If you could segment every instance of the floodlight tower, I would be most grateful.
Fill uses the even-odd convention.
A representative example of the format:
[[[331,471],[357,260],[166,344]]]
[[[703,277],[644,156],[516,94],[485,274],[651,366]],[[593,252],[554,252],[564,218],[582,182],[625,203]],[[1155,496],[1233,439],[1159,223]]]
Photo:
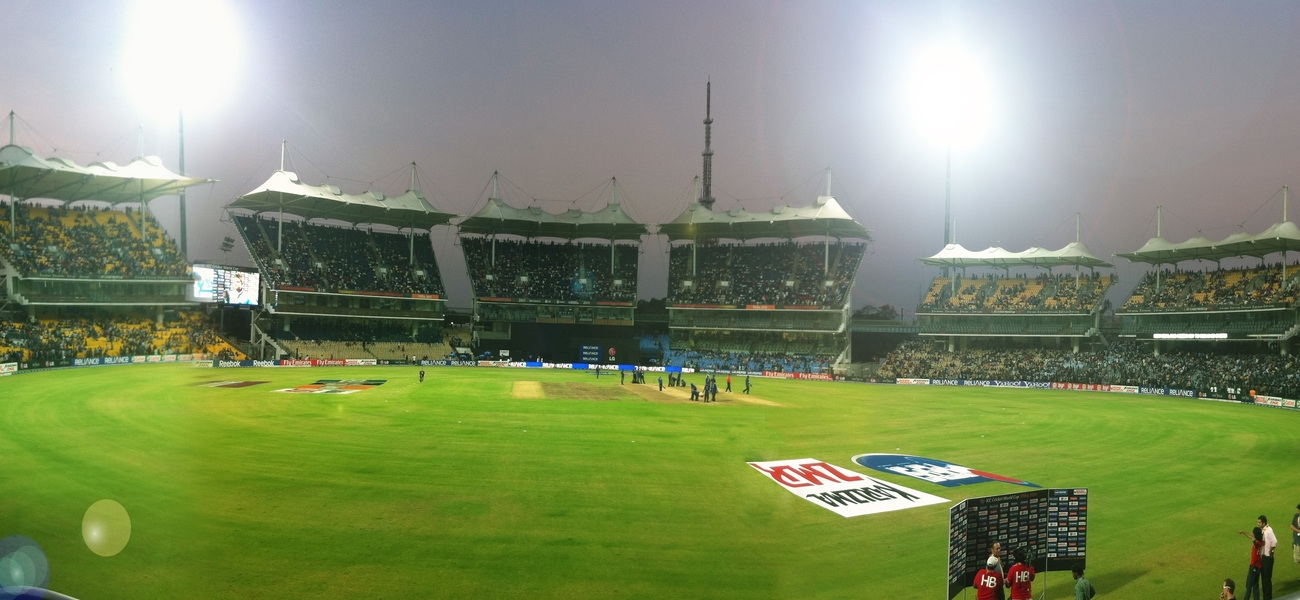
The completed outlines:
[[[711,126],[713,122],[711,118],[711,81],[707,81],[706,86],[706,117],[703,123],[705,127],[705,148],[702,154],[703,162],[702,192],[699,202],[704,208],[712,210],[715,200],[711,193],[711,161],[713,153],[711,149]]]

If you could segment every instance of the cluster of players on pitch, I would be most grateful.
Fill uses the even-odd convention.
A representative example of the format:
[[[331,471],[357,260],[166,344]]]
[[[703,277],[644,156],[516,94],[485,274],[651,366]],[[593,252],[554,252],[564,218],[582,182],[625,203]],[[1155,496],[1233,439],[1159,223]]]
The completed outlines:
[[[1004,569],[1001,557],[1001,543],[994,543],[990,549],[990,555],[984,568],[977,572],[974,583],[977,593],[977,600],[1005,600],[1006,590],[1010,589],[1010,600],[1029,600],[1033,599],[1032,584],[1036,577],[1035,569],[1031,565],[1032,560],[1027,549],[1019,547],[1012,552],[1015,562],[1009,569]],[[1096,595],[1096,591],[1090,581],[1084,577],[1084,565],[1080,563],[1071,568],[1075,582],[1074,592],[1076,600],[1089,600]]]
[[[716,375],[706,375],[702,390],[694,382],[688,383],[683,380],[681,373],[668,372],[667,387],[685,387],[690,386],[690,401],[716,402],[719,389]],[[636,369],[633,373],[633,384],[645,384],[644,371]],[[725,382],[725,393],[732,393],[732,376],[727,374]],[[749,394],[751,390],[751,378],[747,375],[744,382],[745,386],[742,393]],[[658,389],[662,392],[665,387],[665,378],[661,375],[658,379]],[[625,383],[624,371],[620,371],[620,384]]]

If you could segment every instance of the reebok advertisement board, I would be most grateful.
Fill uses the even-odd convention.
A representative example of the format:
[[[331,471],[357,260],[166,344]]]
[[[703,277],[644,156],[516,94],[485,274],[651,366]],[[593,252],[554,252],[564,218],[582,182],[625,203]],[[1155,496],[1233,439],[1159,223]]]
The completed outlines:
[[[901,486],[885,482],[812,458],[790,460],[754,462],[748,464],[790,492],[828,510],[845,517],[852,517],[906,509],[947,502],[946,499]]]
[[[952,598],[971,585],[977,572],[984,567],[992,543],[1001,542],[1003,564],[1008,566],[1010,553],[1017,547],[1028,548],[1032,557],[1030,562],[1036,571],[1069,571],[1074,565],[1086,563],[1088,488],[1048,488],[1010,494],[966,499],[951,508],[948,581],[948,597]]]

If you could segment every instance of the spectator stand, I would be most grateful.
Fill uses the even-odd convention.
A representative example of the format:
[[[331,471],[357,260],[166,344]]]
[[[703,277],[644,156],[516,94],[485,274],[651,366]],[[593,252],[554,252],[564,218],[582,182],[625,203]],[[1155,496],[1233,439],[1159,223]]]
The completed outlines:
[[[1082,341],[1099,335],[1105,295],[1115,281],[1115,276],[1096,273],[1096,268],[1114,268],[1111,264],[1096,256],[1076,236],[1076,241],[1054,251],[1035,247],[1018,253],[995,247],[975,252],[953,242],[935,255],[919,259],[924,265],[942,267],[945,274],[935,278],[917,310],[920,335],[946,338],[949,351],[968,345],[972,338],[1026,338],[1057,343],[1069,338],[1073,352],[1078,352]],[[1022,273],[1012,277],[1011,268],[1045,269],[1035,277]],[[969,277],[966,273],[969,268],[988,269],[994,273]],[[1053,268],[1073,266],[1073,275],[1053,274]],[[1082,268],[1089,268],[1090,274],[1082,275]]]
[[[671,222],[660,227],[659,233],[668,236],[670,249],[668,303],[671,347],[664,357],[668,364],[706,368],[731,364],[739,370],[801,370],[813,373],[848,360],[849,295],[870,237],[867,229],[850,217],[830,194],[828,173],[827,192],[807,207],[778,206],[767,212],[751,212],[738,208],[718,213],[695,201]]]
[[[413,162],[409,190],[400,196],[388,197],[373,191],[352,195],[331,184],[316,186],[302,182],[295,173],[283,170],[283,146],[280,168],[265,182],[225,207],[261,273],[261,309],[250,324],[250,340],[265,353],[269,345],[276,355],[289,353],[284,346],[276,343],[276,337],[296,339],[292,326],[296,318],[333,321],[340,327],[358,327],[376,320],[402,324],[412,342],[421,336],[421,328],[432,329],[433,337],[440,335],[446,296],[428,233],[434,226],[447,224],[453,216],[435,209],[418,188],[418,176]],[[347,225],[337,228],[316,220],[341,222]],[[375,225],[397,229],[394,233],[374,229]],[[260,216],[268,212],[276,216],[273,221]],[[299,219],[285,221],[286,214]]]
[[[513,187],[531,202],[527,208],[515,208],[502,199],[503,178],[495,172],[491,180],[491,195],[481,209],[457,224],[473,291],[473,338],[486,349],[511,351],[517,356],[540,355],[552,360],[575,360],[577,340],[622,340],[608,344],[632,345],[631,329],[633,325],[641,238],[648,233],[648,227],[629,216],[618,198],[627,194],[613,177],[595,197],[606,200],[604,208],[591,211],[572,209],[558,215],[543,210],[529,194]],[[555,339],[529,340],[538,336]]]
[[[1283,354],[1289,353],[1292,341],[1300,332],[1300,316],[1296,307],[1300,296],[1300,269],[1287,264],[1288,251],[1300,250],[1300,228],[1287,219],[1287,200],[1284,188],[1282,221],[1255,235],[1239,231],[1218,242],[1201,237],[1193,237],[1181,243],[1172,243],[1164,238],[1161,209],[1157,207],[1157,235],[1136,251],[1117,255],[1131,261],[1153,265],[1156,269],[1146,274],[1117,313],[1121,320],[1121,336],[1151,341],[1156,354],[1176,344],[1192,344],[1209,341],[1277,344]],[[1261,264],[1256,267],[1223,269],[1220,261],[1232,258],[1258,258]],[[1184,270],[1181,265],[1189,261],[1214,261],[1214,269]],[[1277,256],[1277,262],[1268,265],[1269,256]]]
[[[153,310],[159,322],[164,307],[193,304],[187,299],[191,281],[188,263],[170,237],[148,214],[149,201],[211,180],[181,176],[168,170],[157,157],[138,157],[123,165],[106,162],[82,166],[61,157],[38,157],[32,149],[14,144],[11,112],[11,142],[0,150],[0,194],[8,195],[7,220],[0,221],[0,259],[3,263],[3,287],[7,305],[25,308],[28,320],[36,320],[38,308],[94,306]],[[95,208],[86,203],[105,204],[110,208]],[[42,205],[31,204],[31,200],[47,201]],[[138,212],[126,206],[136,203]]]

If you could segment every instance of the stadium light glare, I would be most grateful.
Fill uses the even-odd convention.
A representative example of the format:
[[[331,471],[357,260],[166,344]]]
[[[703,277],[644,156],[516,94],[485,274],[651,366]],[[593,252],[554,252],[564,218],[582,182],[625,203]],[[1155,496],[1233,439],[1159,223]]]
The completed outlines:
[[[987,132],[992,118],[992,93],[989,79],[979,60],[969,52],[954,43],[935,45],[919,55],[907,86],[907,103],[918,126],[930,138],[946,148],[958,148],[973,144]]]
[[[131,94],[146,112],[153,115],[171,117],[179,111],[202,112],[217,106],[232,89],[242,53],[234,12],[226,0],[140,0],[135,6],[127,31],[123,67],[125,82]]]

